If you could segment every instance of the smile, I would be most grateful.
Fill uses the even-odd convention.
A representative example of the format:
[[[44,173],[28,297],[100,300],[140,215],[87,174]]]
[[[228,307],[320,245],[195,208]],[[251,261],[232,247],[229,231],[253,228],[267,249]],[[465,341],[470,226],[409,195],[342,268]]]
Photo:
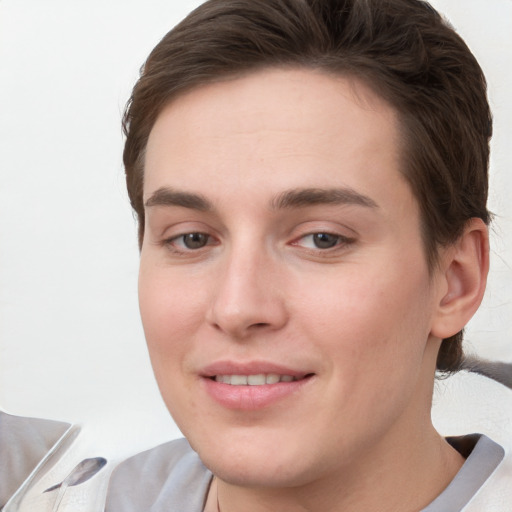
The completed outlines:
[[[218,368],[215,372],[203,376],[202,381],[204,389],[209,397],[224,408],[233,410],[246,411],[264,409],[276,403],[302,394],[303,390],[310,387],[316,376],[314,373],[304,373],[291,370],[273,368],[266,371],[259,369],[259,373],[245,369],[244,373],[240,372],[241,368],[236,371]]]
[[[276,384],[280,382],[291,382],[299,380],[298,378],[291,375],[282,375],[275,373],[262,374],[244,375],[217,375],[211,378],[217,382],[235,386],[259,386],[271,384]]]

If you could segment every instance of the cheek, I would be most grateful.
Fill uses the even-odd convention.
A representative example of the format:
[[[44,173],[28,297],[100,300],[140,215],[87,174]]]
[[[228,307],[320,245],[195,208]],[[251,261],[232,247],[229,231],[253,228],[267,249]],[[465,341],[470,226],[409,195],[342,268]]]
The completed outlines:
[[[358,380],[371,370],[371,375],[377,379],[396,371],[397,365],[406,366],[407,360],[412,365],[420,363],[429,332],[430,310],[428,295],[425,290],[428,285],[428,274],[419,272],[417,276],[405,276],[401,271],[388,268],[372,272],[346,272],[342,279],[331,278],[315,283],[319,292],[315,298],[304,299],[300,307],[303,312],[301,319],[309,318],[309,337],[314,337],[332,361],[333,370]]]
[[[322,299],[310,306],[315,309],[308,327],[308,338],[316,340],[317,348],[322,352],[322,360],[326,362],[327,375],[324,408],[333,423],[343,425],[347,417],[360,430],[368,429],[368,435],[377,435],[383,425],[390,425],[405,409],[414,395],[423,363],[424,352],[429,330],[428,309],[424,296],[416,290],[423,290],[426,283],[416,280],[403,287],[400,279],[389,279],[389,272],[385,279],[375,275],[364,278],[355,276],[344,280],[344,286],[329,286]],[[367,425],[370,416],[373,426]]]
[[[194,335],[204,316],[199,305],[200,300],[186,285],[154,266],[147,269],[142,261],[139,279],[139,303],[142,321],[149,354],[155,377],[163,399],[176,422],[181,425],[182,419],[178,413],[194,407],[187,391],[189,384],[186,360],[193,344]]]
[[[186,341],[197,327],[204,316],[201,310],[200,301],[194,290],[183,286],[176,278],[155,266],[150,267],[142,261],[139,277],[139,306],[146,339],[152,363],[158,378],[158,368],[171,364],[175,365],[180,362],[180,353],[187,348]]]

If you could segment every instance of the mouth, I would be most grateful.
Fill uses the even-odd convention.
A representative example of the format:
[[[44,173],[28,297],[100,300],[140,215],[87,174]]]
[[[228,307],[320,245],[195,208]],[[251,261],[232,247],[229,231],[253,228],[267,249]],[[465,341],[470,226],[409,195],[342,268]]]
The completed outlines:
[[[281,383],[289,383],[299,381],[314,375],[312,374],[298,375],[293,375],[273,373],[261,373],[257,374],[251,374],[247,375],[243,374],[221,374],[208,377],[213,381],[233,386],[259,386],[276,384]]]
[[[317,374],[303,372],[271,364],[263,364],[257,363],[247,364],[218,363],[211,366],[202,374],[205,391],[209,397],[224,408],[232,410],[247,411],[262,410],[284,400],[295,400],[309,389]]]

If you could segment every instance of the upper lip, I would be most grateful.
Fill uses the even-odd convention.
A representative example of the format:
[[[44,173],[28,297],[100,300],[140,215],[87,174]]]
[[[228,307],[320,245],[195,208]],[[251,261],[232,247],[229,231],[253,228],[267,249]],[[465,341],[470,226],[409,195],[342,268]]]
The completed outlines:
[[[242,362],[226,361],[218,361],[205,366],[200,372],[201,376],[210,378],[219,375],[247,375],[270,374],[288,375],[300,379],[313,372],[292,368],[279,364],[269,362],[257,361]]]

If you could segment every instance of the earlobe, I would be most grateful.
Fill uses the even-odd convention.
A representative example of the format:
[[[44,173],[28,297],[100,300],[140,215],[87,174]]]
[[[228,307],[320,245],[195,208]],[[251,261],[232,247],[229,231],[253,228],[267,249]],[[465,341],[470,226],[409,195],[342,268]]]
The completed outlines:
[[[480,218],[474,218],[468,222],[461,237],[451,246],[447,248],[442,259],[441,292],[435,317],[432,325],[431,334],[442,339],[451,337],[463,329],[478,308],[484,295],[489,265],[489,249],[488,228]]]

